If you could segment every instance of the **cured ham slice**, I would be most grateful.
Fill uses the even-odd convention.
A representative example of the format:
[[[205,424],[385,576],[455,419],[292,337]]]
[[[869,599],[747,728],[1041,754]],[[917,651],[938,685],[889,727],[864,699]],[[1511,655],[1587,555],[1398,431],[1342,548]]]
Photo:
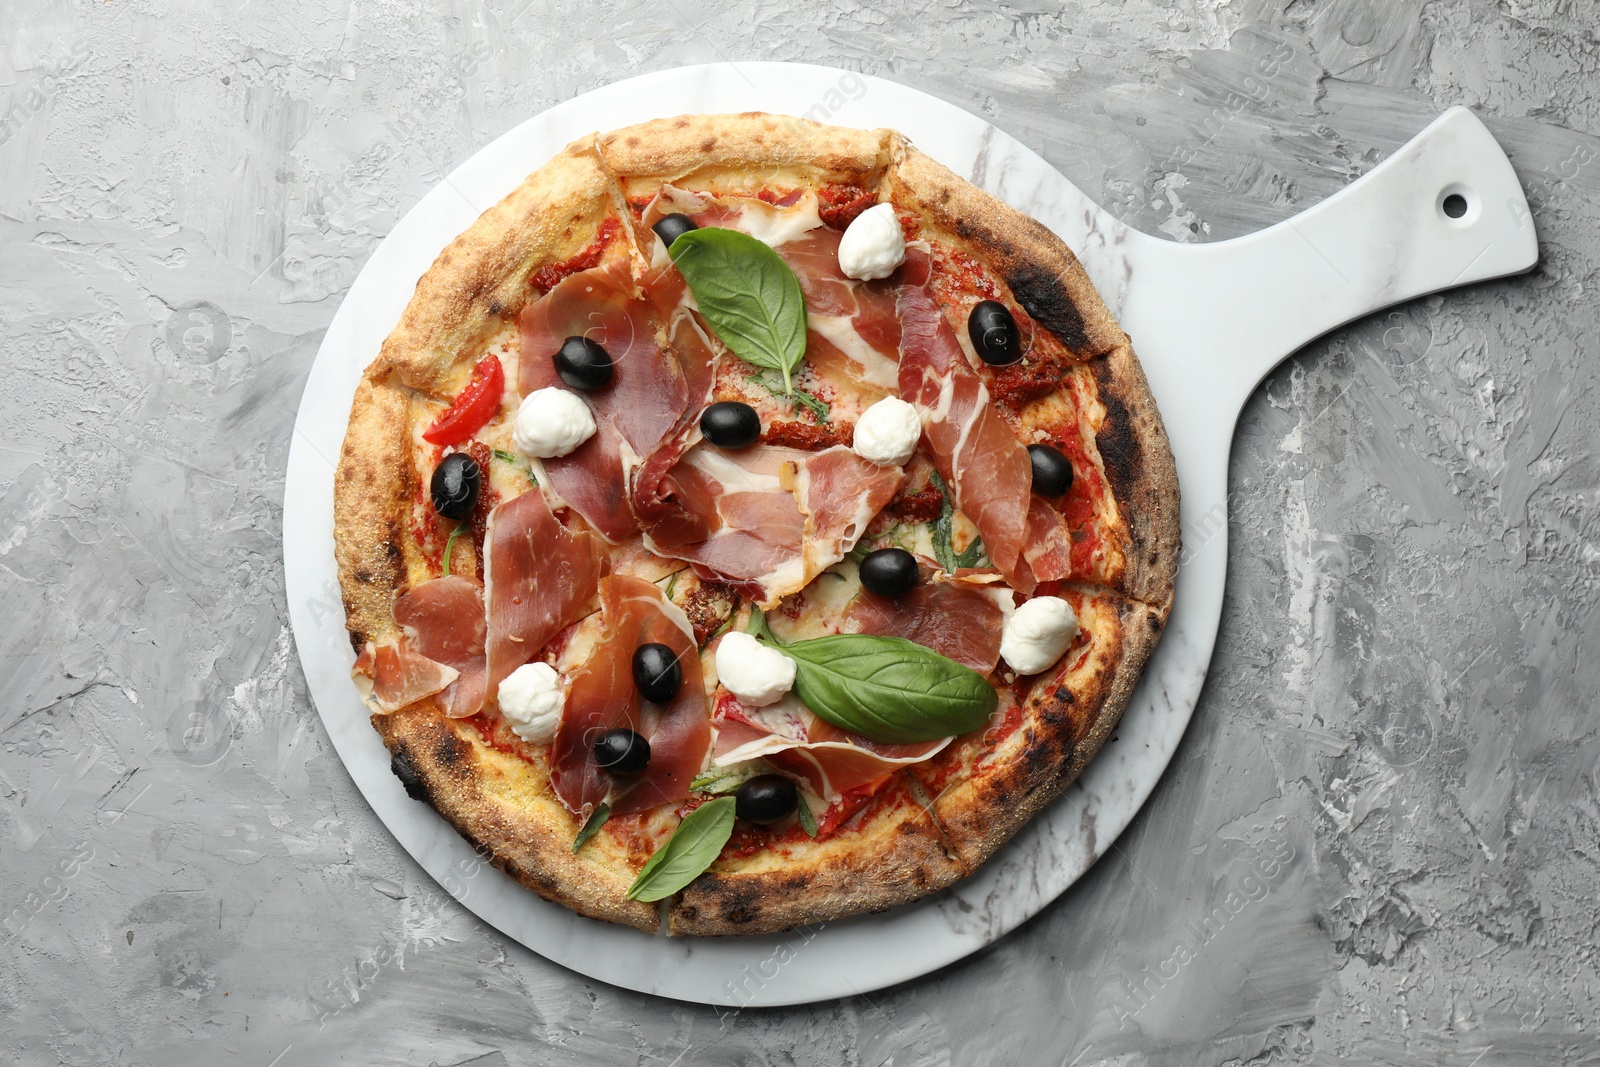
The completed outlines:
[[[564,387],[551,359],[568,336],[585,336],[604,347],[614,362],[614,378],[608,387],[582,394],[595,413],[597,434],[568,456],[540,461],[541,481],[613,544],[632,535],[639,528],[629,505],[627,486],[634,469],[661,446],[679,426],[689,405],[689,384],[677,360],[659,346],[659,319],[650,301],[637,294],[626,257],[617,257],[602,265],[571,275],[524,310],[520,323],[519,389],[524,396],[543,387]],[[697,381],[704,395],[709,371],[696,367]]]
[[[625,814],[684,801],[689,795],[689,784],[702,765],[711,743],[711,729],[697,647],[688,618],[652,584],[633,577],[612,575],[599,581],[604,627],[588,659],[571,677],[563,717],[551,749],[552,781],[555,792],[569,810],[585,815],[609,795],[613,814]],[[661,706],[641,700],[632,676],[632,656],[644,643],[662,643],[674,650],[682,670],[682,684],[673,702]],[[603,731],[623,727],[637,731],[650,742],[650,761],[641,775],[611,777],[593,762],[593,741]]]
[[[368,642],[354,665],[352,674],[366,704],[375,714],[390,714],[408,705],[445,690],[457,680],[458,673],[455,669],[424,656],[412,649],[408,638],[403,638],[376,646]]]
[[[486,645],[487,661],[486,692],[496,693],[501,680],[533,658],[558,632],[579,617],[596,592],[601,564],[599,546],[590,534],[568,530],[554,516],[538,487],[495,507],[489,517],[486,538],[485,598],[487,605]]]
[[[1072,554],[1073,542],[1065,517],[1045,500],[1034,495],[1029,508],[1023,553],[1025,562],[1034,579],[1039,582],[1062,580],[1072,576],[1073,568]]]
[[[881,744],[838,728],[816,717],[792,694],[777,703],[761,709],[746,708],[725,690],[719,690],[716,714],[718,732],[713,763],[722,767],[758,758],[806,780],[816,794],[830,803],[845,792],[877,783],[903,767],[927,760],[948,745],[951,738],[901,745]]]
[[[909,639],[985,675],[993,671],[998,663],[1002,629],[1012,596],[1011,590],[999,585],[988,585],[979,577],[921,583],[899,598],[880,597],[865,590],[846,615],[846,631]]]
[[[447,716],[459,718],[474,715],[484,706],[488,680],[485,648],[487,625],[482,588],[478,583],[455,574],[426,581],[402,593],[394,605],[395,620],[410,634],[414,651],[459,672],[456,680],[439,693],[438,704]]]
[[[987,555],[1012,586],[1022,592],[1031,592],[1035,583],[1023,555],[1031,501],[1031,470],[1027,451],[992,404],[982,378],[973,370],[931,293],[924,287],[906,286],[899,291],[898,306],[902,323],[899,374],[900,397],[918,408],[922,416],[924,444],[939,471],[951,487],[957,507],[974,523],[983,539]]]
[[[768,605],[802,588],[819,572],[843,558],[904,480],[899,468],[876,466],[841,445],[815,453],[773,446],[726,452],[703,443],[690,450],[670,474],[679,508],[675,516],[646,529],[647,544],[657,553],[689,562],[703,573],[733,583]]]

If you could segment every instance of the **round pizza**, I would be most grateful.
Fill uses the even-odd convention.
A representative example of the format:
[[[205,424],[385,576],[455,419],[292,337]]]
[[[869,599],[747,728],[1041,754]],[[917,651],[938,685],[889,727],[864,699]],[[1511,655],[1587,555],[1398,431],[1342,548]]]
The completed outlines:
[[[335,542],[357,684],[408,794],[429,804],[497,866],[538,894],[587,916],[682,935],[768,932],[910,902],[971,874],[1076,777],[1110,736],[1169,614],[1178,554],[1178,490],[1170,448],[1137,358],[1071,251],[1049,230],[949,172],[892,130],[857,130],[756,113],[669,118],[574,142],[479,219],[438,256],[358,387],[336,477]]]

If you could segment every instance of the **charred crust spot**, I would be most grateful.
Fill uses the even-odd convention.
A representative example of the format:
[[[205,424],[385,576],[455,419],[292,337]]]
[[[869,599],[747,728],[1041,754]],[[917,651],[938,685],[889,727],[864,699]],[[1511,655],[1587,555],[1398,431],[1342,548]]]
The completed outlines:
[[[402,742],[394,750],[391,760],[391,769],[401,783],[406,793],[411,799],[425,803],[430,802],[430,795],[426,781],[417,767],[410,747]]]
[[[1038,266],[1023,264],[1015,266],[1006,273],[1005,280],[1019,304],[1036,320],[1052,332],[1062,343],[1075,352],[1081,352],[1089,347],[1089,342],[1083,317],[1071,298],[1058,274]]]
[[[712,151],[717,142],[716,137],[712,136],[706,138],[700,143],[699,147],[702,152],[708,153]]]
[[[348,634],[353,651],[359,655],[368,639],[367,635],[362,631],[358,629],[351,629]],[[354,614],[347,604],[346,611],[348,616]]]
[[[624,142],[629,148],[635,148],[639,146],[640,142],[640,138],[636,135],[629,135]]]
[[[359,567],[354,570],[353,576],[357,582],[364,584],[370,584],[373,580],[373,576],[370,570],[363,567]]]
[[[492,300],[488,306],[488,311],[491,316],[495,317],[499,317],[503,315],[505,310],[503,304],[498,300]]]
[[[680,117],[673,122],[674,128],[683,128],[689,126],[689,119]]]
[[[434,747],[433,756],[441,768],[455,770],[464,764],[469,754],[468,748],[453,732],[442,730]]]
[[[1096,437],[1097,446],[1115,495],[1124,496],[1136,484],[1139,471],[1142,465],[1142,450],[1127,407],[1113,390],[1106,388],[1105,373],[1098,367],[1095,374],[1100,384],[1100,400],[1106,411],[1105,419]]]

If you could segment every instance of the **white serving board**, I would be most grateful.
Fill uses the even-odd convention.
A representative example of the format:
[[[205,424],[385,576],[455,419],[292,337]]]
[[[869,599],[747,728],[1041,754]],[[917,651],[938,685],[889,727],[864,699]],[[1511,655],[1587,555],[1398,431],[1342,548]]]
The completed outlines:
[[[284,524],[287,595],[300,659],[318,709],[340,757],[378,816],[423,868],[474,913],[537,953],[584,975],[627,988],[688,1001],[739,1007],[800,1003],[861,993],[924,975],[996,940],[1054,900],[1106,851],[1150,795],[1181,739],[1201,689],[1219,623],[1226,567],[1227,461],[1235,421],[1245,399],[1270,368],[1298,347],[1341,323],[1424,293],[1530,269],[1538,256],[1533,224],[1513,169],[1486,128],[1466,109],[1453,109],[1364,177],[1318,206],[1265,231],[1227,242],[1184,246],[1135,232],[1100,209],[1041,158],[990,124],[950,104],[889,81],[816,65],[742,63],[688,67],[644,75],[584,94],[527,121],[479,151],[418,203],[374,252],[329,326],[301,401],[286,476]],[[544,901],[488,865],[429,807],[407,798],[349,680],[353,659],[343,626],[332,544],[332,479],[355,386],[409,300],[416,280],[445,245],[564,145],[583,135],[663,116],[747,110],[809,116],[839,125],[897,128],[936,159],[1051,227],[1072,246],[1133,341],[1164,417],[1179,469],[1185,542],[1172,620],[1122,721],[1119,743],[1107,747],[1074,785],[972,878],[911,906],[776,936],[711,939],[657,937],[579,917]],[[1464,197],[1468,211],[1453,220],[1442,207],[1450,193]]]

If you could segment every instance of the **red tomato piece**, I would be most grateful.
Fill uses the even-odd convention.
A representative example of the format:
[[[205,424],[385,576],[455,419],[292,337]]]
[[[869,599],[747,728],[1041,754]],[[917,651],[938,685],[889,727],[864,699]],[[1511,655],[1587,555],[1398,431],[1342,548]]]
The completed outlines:
[[[456,444],[469,438],[488,422],[499,408],[504,389],[505,380],[502,366],[497,356],[489,354],[477,364],[467,385],[451,405],[422,435],[425,441],[439,445]]]

